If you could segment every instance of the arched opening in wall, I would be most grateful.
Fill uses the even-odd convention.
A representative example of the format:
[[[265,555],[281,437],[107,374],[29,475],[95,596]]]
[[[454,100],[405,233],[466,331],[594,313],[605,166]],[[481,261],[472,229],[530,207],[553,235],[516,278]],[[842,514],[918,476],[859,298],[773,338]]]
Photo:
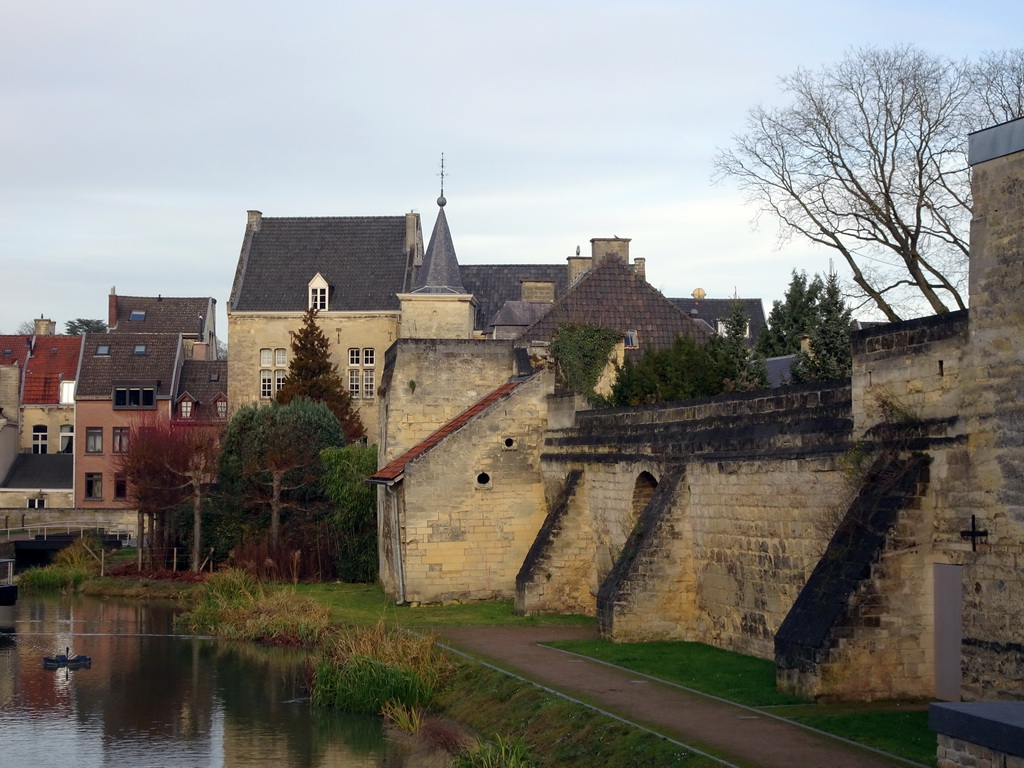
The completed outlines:
[[[640,474],[635,481],[632,499],[631,512],[631,528],[635,525],[640,515],[650,501],[658,484],[657,480],[649,473],[645,471]]]

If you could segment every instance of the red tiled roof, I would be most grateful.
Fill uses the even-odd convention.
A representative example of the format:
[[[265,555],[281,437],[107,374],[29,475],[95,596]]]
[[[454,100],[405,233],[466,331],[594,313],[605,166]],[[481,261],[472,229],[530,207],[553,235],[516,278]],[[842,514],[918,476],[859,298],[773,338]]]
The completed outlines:
[[[424,454],[447,436],[454,432],[478,414],[516,388],[522,382],[509,382],[502,385],[440,428],[418,444],[382,468],[375,474],[369,478],[369,482],[390,483],[400,478],[404,471],[406,464]]]
[[[31,335],[22,335],[0,335],[0,365],[9,365],[18,364],[23,365],[28,354]]]
[[[27,362],[22,402],[26,404],[59,404],[60,381],[72,381],[76,378],[82,343],[82,336],[36,336],[34,353]]]

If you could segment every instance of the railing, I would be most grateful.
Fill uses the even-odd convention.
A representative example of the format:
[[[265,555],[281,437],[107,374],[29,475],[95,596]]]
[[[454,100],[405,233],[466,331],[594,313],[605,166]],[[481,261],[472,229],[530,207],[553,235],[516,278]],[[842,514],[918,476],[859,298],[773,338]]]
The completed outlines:
[[[119,526],[112,523],[101,521],[63,521],[59,522],[38,523],[17,527],[7,527],[0,529],[0,537],[10,540],[15,537],[35,538],[39,534],[45,539],[54,535],[64,535],[75,534],[80,536],[87,532],[92,532],[102,530],[105,536],[121,536],[131,539],[137,538],[136,528]]]

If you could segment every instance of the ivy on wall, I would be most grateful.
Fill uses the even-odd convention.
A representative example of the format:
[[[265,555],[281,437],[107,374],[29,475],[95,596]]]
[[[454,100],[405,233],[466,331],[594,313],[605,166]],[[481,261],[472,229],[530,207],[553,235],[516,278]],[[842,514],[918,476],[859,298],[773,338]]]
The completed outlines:
[[[592,401],[596,398],[595,388],[616,344],[622,340],[623,333],[592,325],[562,324],[555,333],[551,346],[551,352],[558,363],[559,374],[566,387],[578,394],[585,396]]]

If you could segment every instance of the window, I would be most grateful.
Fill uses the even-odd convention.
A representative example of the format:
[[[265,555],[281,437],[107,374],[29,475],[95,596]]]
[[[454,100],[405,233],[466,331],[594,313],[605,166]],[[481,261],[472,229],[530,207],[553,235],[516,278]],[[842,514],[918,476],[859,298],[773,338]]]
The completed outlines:
[[[45,499],[41,498],[28,498],[27,501],[27,509],[42,509],[46,507]]]
[[[373,399],[375,389],[374,382],[374,369],[368,369],[363,371],[363,379],[362,383],[363,393],[363,397],[367,399]]]
[[[220,419],[225,419],[227,416],[227,401],[222,399],[216,402],[216,407],[217,417]]]
[[[60,382],[59,399],[60,404],[67,405],[74,403],[75,386],[76,382],[73,380],[65,381]]]
[[[193,412],[193,401],[186,399],[180,402],[179,407],[179,417],[182,419],[191,419]]]
[[[114,427],[112,430],[112,452],[116,454],[125,454],[128,450],[130,428],[124,427]]]
[[[133,355],[139,355],[137,356],[145,355],[147,351],[147,344],[136,344],[133,348]]]
[[[363,351],[363,366],[373,366],[375,362],[375,353],[373,348],[365,348]]]
[[[361,378],[361,371],[357,369],[353,369],[349,371],[349,379],[348,388],[352,397],[355,398],[359,397]]]
[[[361,353],[360,349],[356,348],[349,348],[349,366],[357,366],[361,365]]]
[[[114,388],[113,407],[117,409],[148,409],[155,408],[155,387],[124,386]]]
[[[89,454],[98,454],[103,452],[103,432],[102,427],[86,427],[86,441],[85,452]]]
[[[99,344],[96,348],[95,354],[98,356],[109,356],[110,352],[110,344]]]
[[[624,335],[624,347],[627,349],[635,349],[639,348],[639,342],[637,330],[627,330]]]
[[[146,311],[142,310],[132,310],[129,317],[129,321],[140,322],[145,320],[146,316]]]
[[[32,431],[32,450],[33,454],[46,454],[48,447],[48,431],[46,425],[34,425]]]
[[[64,454],[69,454],[73,453],[74,429],[74,425],[60,425],[60,452]]]
[[[85,498],[88,500],[102,500],[103,496],[102,487],[102,473],[85,473]]]
[[[310,308],[317,310],[327,310],[327,288],[313,288],[311,291]]]
[[[269,399],[282,387],[286,375],[287,359],[287,350],[283,348],[262,348],[260,352],[260,398]]]
[[[349,372],[349,389],[352,397],[367,399],[372,399],[375,394],[375,348],[348,348]]]
[[[114,479],[114,499],[127,499],[127,481],[123,474],[115,474]]]

